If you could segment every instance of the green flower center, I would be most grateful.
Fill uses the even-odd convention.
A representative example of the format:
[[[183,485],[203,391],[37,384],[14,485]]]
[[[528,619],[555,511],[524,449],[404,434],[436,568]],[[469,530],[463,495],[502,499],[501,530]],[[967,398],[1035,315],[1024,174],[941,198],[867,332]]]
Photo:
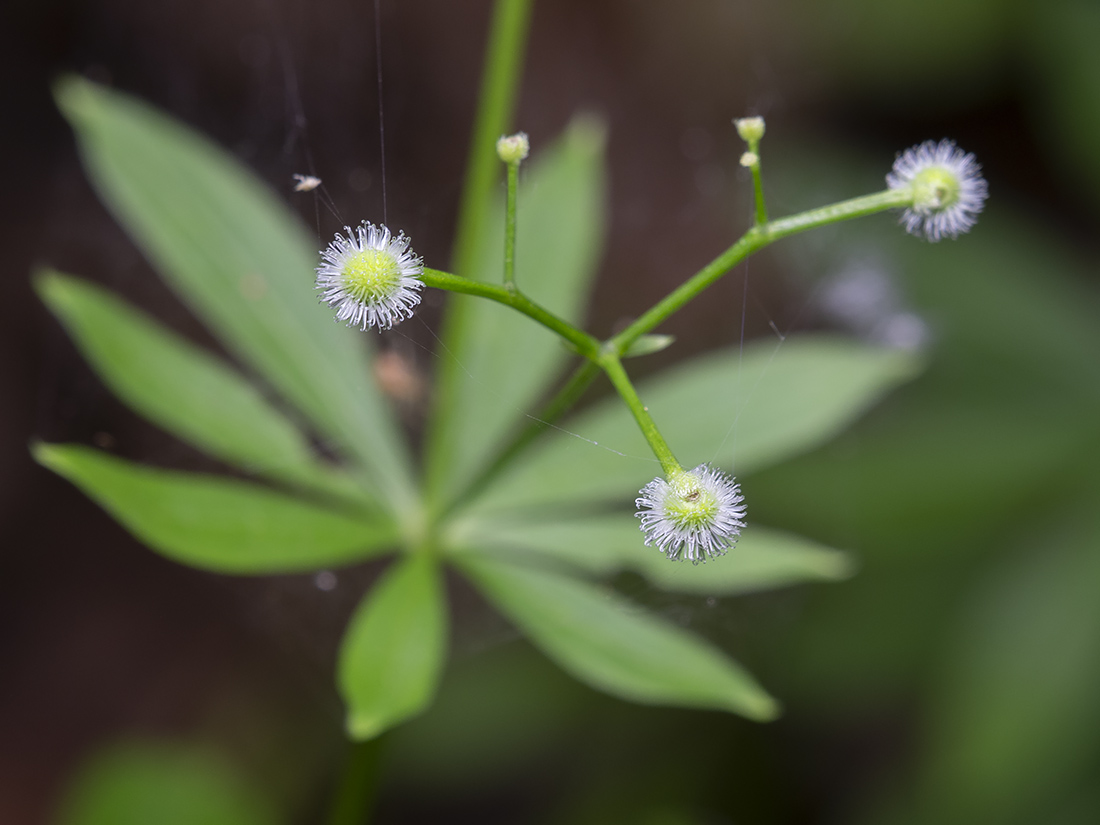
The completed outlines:
[[[921,171],[913,178],[912,187],[914,198],[914,208],[920,211],[937,211],[947,208],[957,202],[959,195],[959,183],[957,177],[948,170],[942,167],[931,167]]]
[[[350,296],[362,303],[371,304],[390,298],[397,290],[400,284],[401,271],[397,261],[393,255],[384,250],[366,249],[351,256],[346,260],[341,271],[341,282],[344,289]]]
[[[719,508],[719,501],[714,493],[699,486],[697,479],[690,474],[686,473],[678,479],[670,480],[672,489],[665,503],[666,515],[679,527],[685,529],[707,528],[714,524]]]

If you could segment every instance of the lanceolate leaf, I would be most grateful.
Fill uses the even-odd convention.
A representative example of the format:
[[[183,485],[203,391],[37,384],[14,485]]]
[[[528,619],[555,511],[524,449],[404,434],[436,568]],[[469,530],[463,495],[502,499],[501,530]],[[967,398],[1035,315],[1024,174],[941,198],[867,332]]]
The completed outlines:
[[[630,701],[729,711],[763,722],[778,715],[778,705],[742,667],[705,642],[645,612],[623,598],[579,580],[550,571],[526,567],[470,552],[456,560],[493,603],[548,655],[581,681]]]
[[[428,454],[429,487],[433,495],[446,496],[455,493],[463,482],[473,477],[499,444],[522,422],[568,355],[556,335],[507,308],[490,301],[453,295],[450,300],[439,369],[439,400],[434,416]],[[517,214],[516,281],[521,290],[551,310],[574,322],[580,322],[589,283],[596,270],[603,231],[604,197],[603,137],[601,127],[587,120],[575,120],[563,138],[523,167]],[[503,203],[499,198],[479,247],[477,269],[469,275],[485,282],[501,283],[503,270]]]
[[[370,380],[368,362],[364,355],[367,336],[336,325],[330,312],[319,305],[313,287],[316,244],[271,193],[227,154],[176,122],[133,99],[71,77],[57,86],[58,104],[77,132],[84,161],[100,195],[168,282],[235,354],[248,363],[316,423],[322,434],[334,438],[372,472],[381,492],[398,506],[407,505],[412,493],[410,466],[394,423]]]
[[[559,559],[595,574],[608,574],[623,570],[635,570],[663,589],[712,595],[729,595],[767,589],[807,581],[837,580],[850,576],[854,569],[851,559],[843,552],[824,547],[802,537],[753,525],[746,529],[735,547],[722,557],[698,566],[669,560],[655,548],[645,546],[636,518],[625,513],[598,517],[560,518],[550,522],[510,522],[490,521],[470,524],[456,540],[471,546],[499,547],[502,553],[514,554],[525,551]]]
[[[446,606],[437,562],[425,553],[399,559],[361,603],[346,629],[339,656],[338,675],[339,688],[347,706],[347,732],[352,739],[368,740],[425,709],[434,696],[444,660],[446,637]]]
[[[707,461],[740,474],[771,464],[822,443],[844,427],[889,389],[914,376],[920,365],[915,355],[826,336],[805,336],[779,344],[769,341],[714,353],[683,364],[673,372],[640,384],[639,394],[686,468]],[[588,412],[566,421],[562,430],[547,435],[535,455],[502,476],[476,507],[491,508],[539,504],[548,501],[583,501],[632,498],[642,485],[661,472],[625,405],[613,397]]]
[[[148,546],[174,560],[203,569],[229,574],[290,573],[355,562],[378,555],[395,543],[396,531],[387,518],[372,522],[344,515],[254,484],[213,476],[166,471],[132,463],[83,446],[38,444],[34,449],[36,460],[73,482]]]
[[[304,436],[249,383],[220,359],[185,341],[109,292],[90,283],[58,273],[44,273],[36,279],[38,291],[51,310],[60,318],[89,362],[118,396],[135,410],[208,453],[248,471],[349,495],[359,492],[349,480],[315,462]]]

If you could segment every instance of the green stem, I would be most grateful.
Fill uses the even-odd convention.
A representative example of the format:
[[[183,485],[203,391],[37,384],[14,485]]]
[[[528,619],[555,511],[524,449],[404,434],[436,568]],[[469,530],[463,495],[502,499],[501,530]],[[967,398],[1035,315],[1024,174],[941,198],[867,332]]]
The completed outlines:
[[[670,476],[683,469],[661,434],[626,373],[618,356],[613,351],[604,351],[599,360],[599,364],[607,374],[611,382],[632,413],[639,427],[655,455],[660,462],[666,476]]]
[[[759,141],[754,141],[749,144],[749,150],[756,156],[757,160],[751,167],[754,189],[755,211],[755,225],[760,226],[768,223],[768,217],[762,184],[761,160],[759,150]]]
[[[504,282],[506,286],[514,286],[515,246],[516,224],[516,208],[518,180],[519,161],[507,162],[507,189],[505,221]]]
[[[608,342],[615,352],[622,354],[638,338],[652,330],[748,256],[778,239],[806,230],[911,204],[913,195],[908,189],[888,190],[815,209],[753,227],[729,248],[661,300]]]
[[[450,502],[442,515],[447,515],[477,495],[510,464],[512,460],[575,404],[602,369],[595,361],[585,360],[577,368],[566,383],[546,406],[535,416],[529,416],[528,422],[462,492],[457,498]]]
[[[378,788],[378,774],[382,738],[377,737],[371,740],[349,744],[338,786],[333,797],[327,820],[327,825],[366,825],[370,822]]]
[[[682,470],[639,397],[623,367],[620,358],[633,342],[648,332],[751,254],[778,239],[806,230],[912,204],[912,191],[888,190],[808,211],[753,227],[729,248],[618,334],[602,343],[526,298],[517,289],[487,284],[426,268],[422,277],[425,285],[488,298],[517,309],[555,332],[568,341],[587,359],[534,422],[528,425],[445,510],[444,516],[478,493],[555,420],[570,409],[601,369],[606,373],[632,413],[667,475]]]
[[[452,257],[454,271],[469,276],[477,265],[478,247],[484,235],[499,172],[496,142],[501,135],[508,134],[520,82],[525,44],[533,0],[496,0],[487,46],[477,112],[470,144],[466,175]],[[426,430],[425,477],[428,498],[432,499],[444,475],[449,453],[442,445],[446,428],[442,421],[456,396],[461,373],[454,369],[442,369],[440,373],[433,411]],[[441,338],[447,348],[461,338],[470,317],[463,305],[452,305],[445,317]]]
[[[515,287],[499,286],[461,277],[437,270],[425,268],[420,278],[426,286],[487,298],[512,307],[548,328],[573,345],[579,354],[591,359],[595,358],[600,348],[600,342],[563,319],[530,300]]]
[[[773,221],[763,228],[767,235],[767,243],[803,231],[824,226],[841,221],[870,215],[893,208],[912,206],[913,194],[910,188],[899,188],[886,190],[803,212],[795,215]]]
[[[763,234],[763,228],[754,227],[730,247],[698,272],[670,293],[610,340],[610,344],[616,353],[624,353],[634,341],[653,329],[745,258],[768,242]]]
[[[492,19],[477,112],[467,164],[467,169],[451,266],[458,272],[467,276],[474,265],[478,241],[482,236],[490,202],[497,180],[497,158],[495,144],[498,137],[508,133],[520,80],[525,43],[533,0],[497,0]]]

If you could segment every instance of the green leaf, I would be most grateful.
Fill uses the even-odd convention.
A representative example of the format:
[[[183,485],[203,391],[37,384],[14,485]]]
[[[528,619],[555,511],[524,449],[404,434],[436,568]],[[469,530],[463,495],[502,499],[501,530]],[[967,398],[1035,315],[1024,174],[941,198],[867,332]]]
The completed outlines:
[[[432,702],[445,658],[446,607],[438,563],[426,554],[417,554],[397,561],[369,594],[363,599],[348,626],[340,649],[337,684],[347,706],[346,726],[349,737],[358,740],[369,739],[424,710]]]
[[[1056,0],[1040,5],[1026,6],[1026,19],[1020,27],[1026,57],[1030,58],[1028,90],[1032,99],[1029,107],[1032,125],[1046,139],[1045,154],[1050,165],[1056,165],[1062,173],[1058,185],[1075,189],[1083,198],[1091,198],[1095,210],[1100,182],[1100,167],[1095,148],[1100,140],[1100,58],[1095,47],[1100,34],[1100,11],[1093,0]]]
[[[1094,772],[1100,716],[1096,699],[1100,688],[1100,523],[1096,508],[1097,477],[1093,476],[1071,507],[1062,509],[1029,537],[1027,552],[1011,554],[990,571],[957,627],[930,705],[928,757],[921,779],[920,796],[942,822],[974,822],[1045,821],[1051,802],[1064,798],[1066,785]]]
[[[473,477],[491,455],[494,448],[520,424],[568,356],[557,336],[511,309],[482,299],[451,295],[445,331],[438,397],[428,449],[429,488],[434,496],[447,498]],[[524,168],[518,198],[516,281],[522,292],[573,323],[580,320],[590,280],[595,272],[603,235],[605,190],[602,129],[588,120],[576,119],[562,138]],[[498,199],[480,246],[476,279],[500,284],[503,276],[503,200]]]
[[[220,359],[187,342],[103,288],[60,273],[46,271],[36,277],[36,287],[43,300],[66,327],[80,349],[105,382],[130,407],[196,447],[247,471],[347,495],[362,494],[351,481],[315,461],[305,437],[249,383]]]
[[[319,305],[314,289],[315,245],[299,223],[258,180],[223,151],[168,117],[133,99],[76,78],[66,78],[57,87],[58,104],[75,129],[86,168],[99,194],[169,284],[235,355],[251,366],[315,423],[322,434],[335,439],[373,473],[383,495],[397,506],[406,506],[413,493],[410,465],[392,418],[370,379],[369,363],[364,355],[369,337],[334,324],[332,313]]]
[[[707,462],[734,469],[739,475],[795,455],[827,440],[845,427],[885,392],[916,374],[920,361],[912,354],[878,348],[828,336],[802,336],[778,344],[769,341],[745,346],[743,354],[732,348],[691,360],[639,386],[639,394],[685,467]],[[615,396],[563,424],[563,429],[547,435],[535,453],[503,475],[475,507],[479,509],[537,505],[550,501],[589,501],[629,497],[661,471],[627,409]]]
[[[356,562],[376,556],[394,544],[397,535],[389,520],[368,521],[355,518],[249,483],[220,477],[167,471],[135,464],[83,446],[37,444],[33,449],[36,460],[77,485],[144,543],[173,560],[199,568],[227,574],[290,573]]]
[[[263,825],[281,822],[269,801],[256,793],[219,754],[206,748],[146,742],[129,742],[104,749],[82,766],[67,792],[57,820],[60,825]]]
[[[471,522],[455,534],[453,541],[459,546],[494,547],[510,554],[528,551],[561,560],[594,574],[604,575],[623,570],[636,571],[664,590],[715,595],[728,595],[762,590],[807,581],[832,581],[847,578],[854,572],[853,562],[846,553],[822,546],[803,537],[757,526],[747,528],[735,547],[722,557],[697,566],[670,561],[656,549],[646,546],[636,518],[626,513],[595,517],[558,519],[551,522]]]
[[[940,111],[964,108],[976,100],[986,100],[1000,65],[1013,54],[1015,9],[1000,0],[926,0],[919,16],[904,4],[877,2],[873,0],[831,0],[820,2],[803,0],[792,7],[793,24],[787,36],[813,59],[822,83],[836,94],[860,94],[880,102],[904,100],[916,109]],[[951,27],[939,25],[949,18]]]
[[[529,636],[544,652],[575,677],[592,686],[630,701],[728,711],[762,722],[778,716],[778,705],[741,666],[707,643],[647,613],[620,596],[571,577],[512,564],[478,554],[468,554],[454,559],[495,605]]]

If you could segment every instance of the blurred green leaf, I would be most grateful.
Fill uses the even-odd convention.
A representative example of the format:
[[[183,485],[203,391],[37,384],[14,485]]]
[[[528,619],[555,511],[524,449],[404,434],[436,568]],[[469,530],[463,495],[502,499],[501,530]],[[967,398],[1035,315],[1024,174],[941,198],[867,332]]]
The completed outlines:
[[[548,751],[571,747],[571,740],[584,728],[584,708],[593,695],[530,645],[489,645],[475,656],[456,657],[445,673],[438,698],[424,714],[386,736],[387,772],[397,784],[412,783],[426,794],[459,791],[467,795],[523,777],[525,773],[544,763]]]
[[[166,280],[234,354],[242,358],[316,423],[323,434],[334,438],[372,472],[383,496],[398,506],[407,506],[413,487],[410,465],[394,422],[372,382],[365,352],[368,336],[335,325],[331,312],[319,305],[312,285],[317,256],[300,224],[245,168],[205,139],[143,103],[71,76],[57,85],[57,102],[77,133],[84,162],[98,192]]]
[[[1073,255],[1059,237],[1042,231],[996,203],[970,236],[950,247],[915,243],[898,251],[900,267],[905,274],[908,289],[937,328],[936,354],[939,358],[933,378],[941,373],[954,380],[954,389],[973,397],[970,405],[983,400],[992,410],[1010,398],[1013,404],[1039,402],[1054,408],[1080,404],[1100,405],[1100,360],[1094,356],[1100,348],[1100,296],[1094,287],[1097,265]]]
[[[337,681],[347,707],[346,729],[351,738],[361,740],[373,738],[387,729],[423,711],[433,700],[445,657],[446,633],[446,605],[437,562],[424,553],[398,559],[384,577],[362,601],[349,623],[340,650]]]
[[[626,569],[640,573],[656,585],[666,590],[715,595],[727,595],[761,590],[805,581],[844,579],[853,573],[853,563],[846,553],[824,547],[805,538],[757,526],[750,526],[726,556],[698,566],[670,561],[656,549],[646,546],[635,517],[623,513],[598,517],[558,519],[551,522],[486,522],[467,525],[455,538],[456,543],[479,547],[500,547],[502,552],[513,554],[520,550],[528,550],[559,559],[596,574],[607,574]]]
[[[451,295],[439,373],[438,399],[427,453],[431,494],[447,498],[477,473],[496,445],[520,424],[568,356],[555,335],[520,314],[491,301]],[[516,281],[521,290],[553,312],[579,323],[591,278],[595,273],[604,232],[605,184],[602,126],[578,117],[560,140],[524,168],[518,199]],[[499,284],[503,276],[503,201],[498,199],[481,241],[475,278]]]
[[[751,478],[756,516],[849,545],[853,532],[862,537],[860,549],[883,558],[973,555],[985,552],[987,533],[1027,509],[1074,464],[1090,465],[1100,457],[1095,436],[1100,430],[1100,299],[1087,283],[1091,273],[1056,240],[993,204],[973,233],[953,244],[928,244],[900,235],[891,255],[918,310],[934,332],[927,372],[892,399],[889,410],[819,451]],[[832,629],[830,634],[842,639],[849,634]]]
[[[779,713],[778,705],[740,665],[697,637],[659,619],[612,592],[548,570],[519,566],[473,552],[454,559],[491,601],[552,659],[581,681],[629,701],[727,711],[760,721],[774,719]]]
[[[1009,50],[1015,30],[1013,15],[1004,0],[923,0],[918,12],[912,4],[861,0],[803,0],[779,18],[788,24],[787,29],[801,30],[801,43],[823,79],[832,76],[855,89],[876,91],[889,103],[929,106],[942,109],[982,94],[995,79],[1000,58]]]
[[[768,342],[747,345],[742,353],[732,348],[697,358],[640,385],[639,393],[686,468],[705,461],[735,469],[739,474],[779,461],[817,445],[837,433],[888,390],[915,375],[921,363],[914,355],[825,336],[803,336],[778,344]],[[551,501],[589,501],[629,497],[661,471],[627,409],[617,398],[611,398],[565,423],[562,430],[549,434],[529,459],[505,473],[474,507],[482,509],[541,504]]]
[[[1028,551],[1010,556],[991,571],[963,616],[933,699],[928,761],[920,791],[921,806],[931,806],[940,822],[1010,822],[1043,820],[1052,796],[1061,796],[1062,785],[1090,767],[1100,744],[1100,556],[1100,521],[1096,508],[1096,484],[1086,502],[1050,521],[1044,531],[1031,533]]]
[[[115,393],[132,408],[197,447],[247,471],[347,495],[362,494],[351,480],[315,462],[305,437],[248,382],[218,358],[183,340],[106,290],[84,281],[55,272],[43,272],[35,279],[39,295],[64,324],[86,358]]]
[[[928,370],[853,428],[815,452],[743,479],[752,494],[750,516],[859,551],[860,574],[842,587],[816,589],[805,603],[807,613],[776,650],[773,664],[789,674],[782,692],[792,703],[828,705],[833,713],[886,713],[911,701],[914,684],[927,684],[927,670],[957,631],[954,609],[968,598],[972,576],[1004,551],[1006,536],[1019,534],[1062,500],[1067,483],[1100,460],[1100,323],[1100,303],[1089,285],[1090,272],[1057,237],[994,197],[973,232],[953,243],[927,244],[896,231],[893,241],[858,223],[845,227],[856,239],[835,262],[806,261],[805,277],[867,261],[867,248],[875,249],[885,277],[893,278],[932,331]]]
[[[1094,207],[1100,204],[1100,161],[1095,150],[1100,141],[1100,51],[1096,48],[1100,33],[1100,9],[1094,0],[1048,0],[1044,3],[1025,4],[1027,12],[1022,29],[1028,38],[1034,70],[1027,74],[1031,82],[1025,87],[1033,96],[1033,127],[1052,159],[1062,167],[1064,184],[1076,188],[1081,195],[1092,198]]]
[[[254,484],[220,477],[167,471],[135,464],[83,446],[37,444],[33,449],[36,460],[77,485],[145,544],[174,560],[200,568],[228,574],[287,573],[356,562],[379,555],[396,542],[396,531],[387,518],[370,521],[353,518]]]
[[[268,801],[246,785],[229,764],[215,752],[200,747],[138,742],[114,745],[98,753],[81,767],[68,790],[56,821],[60,825],[233,825],[273,825],[281,821]]]

